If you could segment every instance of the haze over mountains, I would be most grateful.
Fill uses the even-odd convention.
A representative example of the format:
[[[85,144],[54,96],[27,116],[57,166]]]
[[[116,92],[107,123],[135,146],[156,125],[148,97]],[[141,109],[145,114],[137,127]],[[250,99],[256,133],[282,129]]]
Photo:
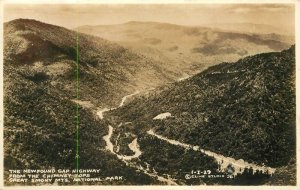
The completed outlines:
[[[161,69],[157,69],[151,60],[142,57],[118,45],[99,38],[79,33],[80,55],[80,70],[79,76],[80,88],[76,83],[76,32],[60,27],[43,23],[35,20],[19,19],[4,24],[4,103],[5,113],[4,144],[5,156],[4,160],[6,171],[4,176],[8,177],[7,169],[37,169],[57,167],[75,169],[76,120],[80,116],[80,164],[80,168],[103,168],[102,176],[121,175],[127,178],[125,184],[154,183],[157,181],[144,174],[136,173],[134,168],[127,167],[124,163],[99,148],[103,143],[100,138],[106,134],[106,127],[101,127],[93,110],[89,110],[80,108],[76,115],[76,103],[72,100],[76,99],[76,92],[78,87],[80,92],[80,100],[89,101],[96,109],[99,105],[103,106],[114,105],[128,90],[132,90],[145,81],[137,79],[141,76],[149,81],[142,87],[148,87],[147,85],[156,85],[169,80],[161,71]],[[104,184],[109,182],[101,182]]]
[[[79,67],[80,86],[83,93],[80,94],[82,100],[88,100],[98,105],[114,105],[119,102],[114,97],[120,98],[128,93],[137,89],[143,89],[158,86],[175,79],[174,73],[165,71],[160,61],[155,61],[133,52],[115,43],[110,42],[101,38],[80,33],[78,36],[80,69]],[[76,95],[76,57],[76,45],[77,33],[62,27],[51,25],[34,20],[24,19],[19,19],[4,24],[4,32],[5,37],[4,56],[6,65],[16,67],[26,73],[27,77],[34,77],[37,75],[43,75],[44,79],[36,79],[48,83],[55,88],[59,88],[72,96]]]
[[[4,90],[5,126],[4,131],[5,169],[54,167],[61,168],[74,168],[75,163],[76,125],[76,101],[80,103],[79,115],[80,121],[80,168],[101,168],[103,175],[123,175],[127,181],[115,182],[104,181],[97,184],[166,184],[162,176],[171,175],[177,184],[228,184],[224,181],[204,180],[184,180],[181,172],[188,172],[198,167],[217,171],[219,166],[214,159],[202,153],[184,149],[149,136],[145,131],[152,129],[164,136],[203,147],[228,156],[274,167],[280,167],[285,175],[287,167],[293,166],[295,153],[295,74],[294,70],[295,62],[294,41],[293,37],[275,34],[254,34],[231,32],[199,27],[188,27],[171,24],[150,22],[131,22],[119,25],[105,26],[85,26],[78,28],[79,32],[29,19],[17,19],[4,24]],[[103,137],[107,137],[109,130],[108,125],[113,125],[112,143],[120,145],[120,152],[125,155],[133,153],[128,145],[136,138],[142,152],[141,156],[126,163],[115,155],[106,150],[107,145]],[[174,116],[163,120],[152,120],[155,116],[164,112],[169,112]],[[106,112],[100,120],[96,115],[95,110],[106,108]],[[182,76],[198,73],[189,79],[177,82]],[[136,94],[125,102],[124,97],[139,90],[140,94]],[[266,178],[256,184],[267,183]],[[75,63],[79,57],[79,70]],[[294,183],[293,172],[289,180]],[[234,63],[226,62],[244,58]],[[79,99],[75,99],[79,89]],[[80,48],[77,55],[77,42]],[[78,70],[79,78],[75,78]],[[274,52],[255,55],[264,52]],[[236,181],[229,184],[240,183]]]
[[[295,34],[295,28],[293,27],[284,27],[276,26],[265,24],[243,23],[216,23],[214,24],[206,24],[203,26],[214,28],[228,31],[245,33],[264,34],[278,34],[286,36],[294,36]]]
[[[274,34],[274,29],[271,34],[263,34],[260,32],[262,27],[255,28],[256,34],[249,33],[254,30],[248,30],[248,32],[240,31],[227,31],[205,27],[193,27],[176,25],[167,23],[131,21],[123,24],[114,25],[82,26],[75,29],[81,32],[98,36],[111,41],[114,41],[120,44],[155,60],[164,61],[164,68],[170,68],[177,73],[183,75],[198,72],[209,66],[226,61],[237,61],[239,58],[258,53],[274,51],[280,51],[287,48],[295,42],[293,36],[289,36]]]

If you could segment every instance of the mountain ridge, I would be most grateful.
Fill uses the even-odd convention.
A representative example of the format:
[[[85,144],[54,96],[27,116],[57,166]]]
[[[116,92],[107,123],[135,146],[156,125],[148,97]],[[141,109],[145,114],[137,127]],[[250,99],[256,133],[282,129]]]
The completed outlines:
[[[20,19],[4,25],[4,126],[4,146],[5,184],[14,185],[8,182],[9,169],[44,168],[44,166],[75,169],[76,143],[76,129],[79,125],[79,144],[80,168],[101,168],[104,176],[123,175],[127,181],[107,181],[96,183],[103,185],[129,185],[162,184],[157,176],[176,177],[178,184],[203,184],[205,180],[186,180],[183,175],[195,169],[218,171],[219,165],[213,158],[201,153],[175,146],[147,134],[148,129],[153,129],[156,133],[172,139],[206,148],[223,155],[280,168],[277,178],[294,165],[295,149],[295,46],[280,52],[271,52],[246,57],[236,62],[225,62],[215,65],[216,61],[205,64],[208,68],[201,73],[199,66],[201,61],[193,63],[195,75],[185,80],[174,82],[179,73],[191,72],[191,68],[181,72],[185,67],[168,62],[158,61],[130,49],[104,39],[28,19]],[[106,142],[103,137],[108,137],[108,125],[115,127],[111,139],[120,154],[129,155],[132,151],[128,145],[131,141],[140,144],[141,156],[127,164],[106,149]],[[222,39],[228,37],[234,38],[231,42],[239,43],[234,37],[225,33],[222,37],[208,31],[186,31],[186,36],[205,36],[213,41],[221,39],[222,46],[217,46],[216,56],[237,54],[244,49],[226,49],[226,43]],[[147,43],[154,53],[166,53],[150,47],[164,43],[162,39],[143,36],[143,43]],[[209,179],[206,184],[227,184],[231,181]],[[157,115],[168,112],[172,116],[162,120],[154,119]],[[76,46],[78,38],[81,62],[76,62]],[[94,112],[102,109],[106,110],[105,117],[98,118]],[[183,47],[173,45],[167,52],[180,52]],[[294,180],[294,170],[290,172],[286,177],[289,182]],[[141,90],[140,94],[136,93],[129,101],[125,99],[136,90]],[[78,80],[80,98],[76,97]],[[153,176],[142,171],[159,174]],[[263,45],[253,51],[263,50]],[[272,35],[263,37],[272,40]],[[176,65],[176,70],[167,67]],[[75,78],[77,70],[80,78]],[[186,61],[181,64],[191,64]]]
[[[70,94],[76,94],[74,91],[75,84],[76,60],[76,44],[78,40],[79,60],[79,74],[83,90],[89,93],[82,94],[83,100],[89,100],[98,105],[104,106],[106,101],[110,105],[117,104],[118,99],[127,94],[139,89],[150,88],[173,80],[177,77],[171,72],[166,72],[161,66],[161,62],[152,60],[136,53],[117,44],[98,37],[80,33],[53,25],[30,19],[19,19],[5,23],[4,30],[5,39],[4,40],[4,60],[6,64],[21,64],[25,70],[33,67],[35,71],[32,75],[39,73],[46,76],[45,81],[50,81],[54,84],[65,86],[63,89]],[[103,88],[98,95],[93,91],[98,86]],[[97,85],[91,86],[90,80],[97,81]],[[104,99],[101,103],[98,99]],[[117,98],[113,100],[112,96]]]
[[[143,131],[152,126],[156,132],[169,138],[192,144],[197,143],[201,147],[236,158],[276,167],[286,165],[295,155],[295,82],[295,45],[289,49],[281,52],[265,53],[247,57],[234,63],[224,63],[213,66],[202,72],[188,79],[161,88],[143,97],[138,97],[127,105],[120,109],[112,111],[112,115],[126,121],[131,121]],[[152,120],[156,115],[166,112],[171,113],[173,117],[162,120]]]
[[[241,58],[249,55],[253,55],[264,52],[280,51],[289,47],[295,42],[293,36],[287,36],[275,34],[253,34],[245,32],[223,31],[218,29],[214,29],[206,27],[184,26],[174,24],[154,22],[146,22],[134,21],[129,23],[100,26],[102,25],[78,27],[76,29],[81,32],[101,37],[118,43],[130,49],[154,60],[159,60],[165,63],[165,69],[172,67],[174,72],[182,76],[189,75],[202,71],[208,67],[225,61],[230,62],[234,62]]]

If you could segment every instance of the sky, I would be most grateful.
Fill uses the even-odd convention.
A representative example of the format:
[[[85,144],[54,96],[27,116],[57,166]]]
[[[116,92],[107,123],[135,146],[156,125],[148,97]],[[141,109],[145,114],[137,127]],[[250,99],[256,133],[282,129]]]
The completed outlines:
[[[294,27],[295,8],[293,4],[122,4],[66,4],[4,4],[4,20],[5,22],[19,18],[26,18],[35,19],[44,22],[69,28],[73,28],[84,25],[107,25],[124,23],[130,21],[150,21],[172,23],[174,24],[199,26],[208,24],[219,23],[243,23],[266,24],[278,27]]]

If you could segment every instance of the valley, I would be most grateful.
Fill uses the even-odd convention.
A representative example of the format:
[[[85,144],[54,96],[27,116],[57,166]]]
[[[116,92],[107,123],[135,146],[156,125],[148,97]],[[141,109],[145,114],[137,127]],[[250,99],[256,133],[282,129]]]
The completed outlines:
[[[175,146],[205,154],[215,159],[223,171],[229,165],[235,167],[235,176],[238,172],[243,173],[245,168],[255,171],[262,171],[276,175],[276,167],[284,166],[294,159],[295,151],[294,145],[295,141],[294,114],[294,88],[292,84],[294,77],[294,47],[279,53],[272,53],[260,54],[242,59],[235,63],[224,63],[210,68],[201,73],[179,82],[162,87],[151,92],[137,97],[122,107],[108,113],[108,118],[114,123],[127,122],[131,123],[126,127],[113,128],[116,133],[132,133],[137,137],[151,136]],[[250,138],[245,137],[250,128],[252,132]],[[252,117],[259,117],[259,119],[249,119]],[[258,100],[260,104],[254,104]],[[280,76],[275,73],[281,72]],[[268,100],[268,104],[263,102]],[[276,138],[276,143],[272,140]]]
[[[7,169],[42,169],[49,168],[74,169],[76,153],[76,131],[79,138],[80,169],[92,168],[101,170],[101,177],[112,176],[121,176],[126,180],[120,181],[98,181],[91,185],[252,185],[276,184],[283,174],[288,184],[295,184],[295,170],[288,170],[295,165],[296,147],[295,116],[295,48],[293,37],[281,34],[256,34],[238,31],[227,31],[206,27],[191,27],[165,23],[132,21],[124,24],[105,26],[83,26],[72,30],[31,19],[17,19],[4,24],[4,154],[5,178],[9,177]],[[190,179],[184,177],[194,171],[206,172],[202,177]],[[208,174],[225,176],[221,178],[210,178]],[[78,185],[75,183],[67,184],[62,182],[57,185]],[[90,182],[83,182],[79,185],[90,185]],[[8,186],[16,184],[7,182]],[[79,63],[75,62],[78,55]],[[79,55],[75,51],[79,48]]]
[[[164,64],[161,66],[168,72],[172,72],[176,74],[177,78],[185,77],[187,75],[193,75],[202,71],[209,67],[222,62],[234,62],[243,57],[265,52],[280,51],[289,47],[294,41],[293,35],[287,32],[278,34],[265,33],[260,31],[275,31],[271,29],[263,29],[268,27],[252,25],[248,26],[249,30],[233,30],[241,27],[237,24],[226,30],[222,29],[222,25],[218,25],[221,29],[209,26],[183,26],[174,24],[157,22],[147,22],[132,21],[114,25],[95,25],[97,26],[88,25],[77,27],[76,30],[88,34],[94,35],[108,40],[113,41],[154,60],[162,61]],[[251,30],[258,33],[251,33]]]

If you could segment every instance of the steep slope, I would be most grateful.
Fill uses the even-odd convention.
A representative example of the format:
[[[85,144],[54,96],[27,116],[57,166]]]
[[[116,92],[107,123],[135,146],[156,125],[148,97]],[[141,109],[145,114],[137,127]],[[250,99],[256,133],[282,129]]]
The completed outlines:
[[[213,158],[202,153],[167,143],[146,133],[150,129],[169,138],[196,145],[221,154],[275,167],[280,167],[284,170],[290,158],[295,156],[294,91],[294,48],[280,53],[269,53],[246,58],[234,63],[226,63],[212,67],[190,79],[138,94],[124,102],[124,96],[136,91],[158,86],[174,80],[184,67],[170,67],[172,63],[162,66],[162,62],[155,61],[118,45],[102,39],[51,25],[32,20],[20,19],[5,24],[4,59],[4,140],[5,178],[9,177],[7,169],[64,168],[75,169],[76,143],[77,106],[75,102],[80,102],[79,110],[80,168],[101,168],[101,177],[120,175],[124,177],[125,181],[105,181],[92,184],[163,184],[158,176],[175,177],[177,184],[222,184],[217,180],[208,180],[196,179],[191,181],[184,179],[184,173],[197,169],[218,171],[220,165]],[[139,158],[126,163],[106,149],[106,141],[102,138],[108,135],[108,124],[114,126],[111,142],[120,145],[119,153],[130,156],[132,150],[128,145],[135,138],[142,152]],[[122,107],[105,113],[105,119],[99,119],[93,111],[98,107],[115,107],[121,103]],[[80,101],[76,100],[77,83],[76,78],[76,50],[77,36],[79,47],[79,89]],[[172,116],[162,120],[153,120],[159,113],[170,112]],[[158,40],[146,39],[147,43],[155,44]],[[275,42],[275,48],[285,44]],[[283,172],[279,171],[276,175],[280,178]],[[226,34],[225,37],[230,39],[235,37]],[[9,186],[14,184],[6,181]],[[154,174],[149,175],[145,170]]]
[[[128,166],[123,162],[105,151],[105,144],[101,137],[105,135],[107,131],[105,123],[100,122],[93,111],[79,106],[77,111],[77,106],[75,102],[77,87],[81,101],[90,101],[90,105],[95,107],[100,106],[115,105],[123,95],[138,89],[149,88],[169,81],[170,77],[165,75],[159,67],[160,62],[154,62],[120,46],[99,38],[75,32],[64,28],[26,19],[19,19],[4,24],[4,137],[4,155],[5,181],[6,185],[15,185],[8,180],[8,169],[76,169],[76,130],[77,120],[79,116],[79,144],[80,168],[101,168],[101,177],[114,176],[123,176],[126,181],[115,181],[105,180],[93,184],[160,184],[152,177],[141,173],[137,173],[135,168]],[[77,86],[76,71],[76,46],[77,36],[79,47],[79,87]]]
[[[161,62],[151,60],[135,53],[125,48],[97,37],[79,33],[60,27],[39,22],[39,21],[24,19],[19,19],[4,24],[4,31],[4,53],[5,65],[13,65],[24,74],[33,79],[36,77],[42,76],[40,80],[49,81],[53,87],[63,89],[67,94],[76,95],[75,89],[76,83],[76,46],[78,39],[79,51],[79,77],[80,83],[81,97],[84,100],[88,100],[97,105],[113,105],[117,103],[118,99],[125,95],[138,89],[150,88],[171,81],[174,77],[173,73],[165,72],[160,66]]]
[[[136,128],[128,128],[142,136],[149,128],[166,137],[191,144],[231,157],[273,167],[283,167],[295,158],[296,135],[295,128],[295,46],[281,52],[259,54],[242,59],[235,63],[223,63],[209,68],[203,72],[186,80],[163,87],[138,97],[120,109],[114,110],[110,114],[116,120],[131,122]]]
[[[227,61],[232,62],[248,55],[253,55],[258,53],[274,51],[280,51],[289,47],[294,43],[294,38],[291,36],[276,35],[278,34],[270,35],[252,34],[245,31],[241,32],[225,31],[218,29],[213,29],[206,27],[189,27],[165,23],[151,22],[141,22],[134,21],[123,24],[115,25],[84,26],[77,28],[81,32],[105,38],[106,39],[117,42],[140,53],[157,60],[162,60],[166,63],[164,68],[169,69],[183,76],[196,73],[212,65]]]
[[[72,170],[76,168],[76,111],[77,107],[64,92],[57,88],[51,88],[45,83],[36,83],[27,79],[20,72],[9,66],[4,66],[4,73],[5,74],[4,81],[4,109],[4,159],[5,185],[30,185],[29,183],[19,183],[9,182],[8,178],[10,169],[20,170],[25,169],[47,169],[51,168]],[[134,168],[126,166],[123,162],[119,160],[104,150],[105,145],[100,137],[106,134],[106,128],[104,124],[99,122],[91,111],[79,107],[79,143],[80,169],[99,168],[101,169],[100,177],[104,178],[108,176],[123,176],[127,181],[109,181],[95,182],[92,184],[148,184],[157,183],[156,180],[144,174],[137,173]],[[71,185],[76,183],[65,183],[65,185]]]

